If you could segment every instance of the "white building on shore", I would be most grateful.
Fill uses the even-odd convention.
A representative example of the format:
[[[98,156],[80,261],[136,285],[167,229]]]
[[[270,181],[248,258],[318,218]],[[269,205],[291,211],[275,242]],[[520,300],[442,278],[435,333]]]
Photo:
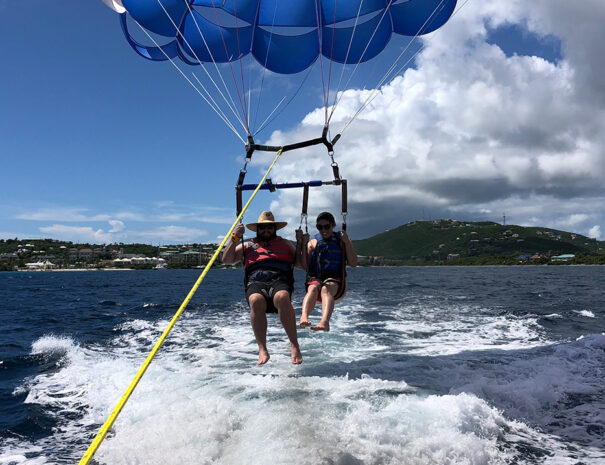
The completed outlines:
[[[43,261],[34,262],[26,263],[25,265],[28,270],[47,270],[56,268],[56,265],[48,260]]]

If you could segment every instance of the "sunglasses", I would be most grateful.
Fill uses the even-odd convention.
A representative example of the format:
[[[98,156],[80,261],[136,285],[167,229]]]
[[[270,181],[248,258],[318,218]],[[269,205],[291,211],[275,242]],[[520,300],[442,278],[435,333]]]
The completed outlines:
[[[271,225],[273,224],[269,225],[258,225],[258,229],[261,230],[271,230],[275,228],[275,225]]]
[[[319,231],[324,230],[328,231],[331,227],[332,229],[332,225],[328,223],[329,224],[317,224],[316,226]]]

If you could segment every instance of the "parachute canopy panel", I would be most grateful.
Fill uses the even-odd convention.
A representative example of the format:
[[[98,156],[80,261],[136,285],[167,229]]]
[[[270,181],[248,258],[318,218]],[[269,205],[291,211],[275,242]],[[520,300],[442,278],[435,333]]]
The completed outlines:
[[[369,60],[379,54],[386,46],[394,33],[411,36],[422,35],[436,30],[448,20],[457,5],[455,0],[235,0],[121,0],[127,12],[122,14],[122,26],[129,44],[143,57],[155,61],[178,57],[188,64],[211,62],[233,62],[251,53],[262,66],[276,73],[289,74],[300,72],[312,65],[321,53],[326,58],[340,63],[353,64]],[[147,46],[135,41],[129,33],[125,18],[127,14],[143,28],[151,33],[170,38],[169,42],[163,45]]]
[[[176,37],[177,33],[177,28],[181,23],[187,9],[187,4],[181,0],[164,0],[157,2],[146,0],[122,0],[123,5],[135,21],[150,31],[157,34],[168,37]]]
[[[456,4],[456,0],[412,0],[394,5],[390,8],[393,20],[394,31],[398,34],[410,36],[426,34],[434,31],[446,23],[454,11]]]
[[[242,55],[241,50],[249,51],[252,41],[252,26],[248,26],[236,28],[222,26],[213,23],[197,12],[192,10],[192,14],[186,14],[181,28],[182,34],[178,38],[179,43],[183,50],[195,61],[224,63],[239,59]]]

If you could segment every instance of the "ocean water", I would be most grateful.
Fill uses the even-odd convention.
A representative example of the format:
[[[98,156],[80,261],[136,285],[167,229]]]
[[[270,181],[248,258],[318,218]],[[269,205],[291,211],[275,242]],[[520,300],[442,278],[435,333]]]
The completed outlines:
[[[335,309],[329,334],[298,330],[304,361],[300,367],[290,363],[288,342],[276,316],[269,316],[268,344],[272,359],[266,366],[256,367],[257,352],[242,291],[242,270],[211,270],[94,457],[98,464],[299,464],[303,465],[538,464],[605,464],[605,267],[362,268],[349,270],[349,294]],[[198,276],[194,270],[0,273],[0,464],[76,464]],[[299,316],[303,275],[298,275],[294,304]],[[311,319],[319,321],[318,309]]]

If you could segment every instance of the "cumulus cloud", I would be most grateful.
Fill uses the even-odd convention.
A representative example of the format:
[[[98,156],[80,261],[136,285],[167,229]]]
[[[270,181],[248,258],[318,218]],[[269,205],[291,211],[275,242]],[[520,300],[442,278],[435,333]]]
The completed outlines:
[[[596,226],[591,227],[588,232],[588,236],[595,239],[600,240],[601,238],[601,230],[599,225],[594,225]]]
[[[176,243],[201,242],[208,234],[207,230],[171,225],[139,230],[127,229],[123,222],[115,220],[109,222],[111,228],[106,230],[89,226],[78,226],[59,224],[40,227],[39,231],[47,237],[74,242],[103,244],[119,242],[158,243]]]
[[[230,209],[219,207],[181,204],[174,201],[154,202],[149,209],[132,208],[110,213],[93,213],[89,208],[66,206],[57,206],[22,212],[14,216],[15,219],[26,220],[43,224],[36,229],[45,236],[66,241],[100,243],[126,242],[159,243],[200,242],[209,240],[210,235],[207,229],[190,226],[194,224],[231,224],[234,220],[229,216],[233,214]],[[6,238],[22,236],[24,234],[13,235],[6,233]]]
[[[52,224],[54,225],[41,227],[38,229],[44,234],[56,239],[77,242],[101,244],[114,242],[114,237],[112,234],[101,229],[95,229],[89,226],[76,226],[57,224]]]
[[[123,222],[119,220],[110,220],[109,223],[112,227],[109,231],[110,233],[114,233],[119,232],[124,230],[125,226]]]
[[[208,233],[208,231],[201,229],[179,226],[169,225],[143,231],[137,231],[132,233],[131,236],[136,237],[139,242],[155,242],[166,243],[170,242],[175,243],[200,242]]]
[[[0,231],[0,239],[4,239],[4,240],[8,239],[12,239],[20,237],[20,235],[16,233],[7,232],[3,231]]]
[[[104,222],[109,221],[112,226],[118,225],[124,221],[139,222],[195,222],[221,224],[230,224],[234,220],[229,216],[233,213],[225,208],[182,204],[172,201],[153,202],[151,207],[141,208],[134,208],[114,212],[92,213],[88,208],[68,206],[58,206],[17,213],[14,217],[16,219],[32,221],[45,221],[61,223],[70,222]]]
[[[49,221],[68,222],[91,221],[105,221],[109,220],[110,216],[106,214],[87,214],[87,209],[75,207],[57,207],[53,208],[44,208],[29,212],[23,212],[15,216],[18,219],[36,221]]]
[[[542,226],[557,225],[586,233],[591,224],[604,222],[600,206],[604,204],[605,146],[605,57],[599,47],[605,42],[605,3],[597,0],[575,3],[562,0],[540,0],[533,2],[518,0],[507,2],[476,2],[462,10],[442,31],[427,39],[414,67],[387,84],[348,129],[335,148],[342,173],[349,181],[349,217],[358,238],[416,219],[457,216],[461,219],[500,219],[503,214],[519,225],[542,220]],[[489,29],[515,24],[529,33],[560,38],[563,58],[554,63],[537,56],[506,55],[498,45],[489,43]],[[331,175],[328,156],[318,148],[308,148],[275,167],[274,180],[326,179]],[[306,115],[293,131],[273,133],[268,143],[278,145],[319,135],[323,124],[323,108]],[[344,93],[330,125],[332,129],[340,129],[367,98],[370,90],[349,90]],[[295,223],[300,209],[300,192],[283,191],[271,206],[278,215]],[[323,188],[310,194],[310,215],[325,209],[339,211],[339,189]]]

